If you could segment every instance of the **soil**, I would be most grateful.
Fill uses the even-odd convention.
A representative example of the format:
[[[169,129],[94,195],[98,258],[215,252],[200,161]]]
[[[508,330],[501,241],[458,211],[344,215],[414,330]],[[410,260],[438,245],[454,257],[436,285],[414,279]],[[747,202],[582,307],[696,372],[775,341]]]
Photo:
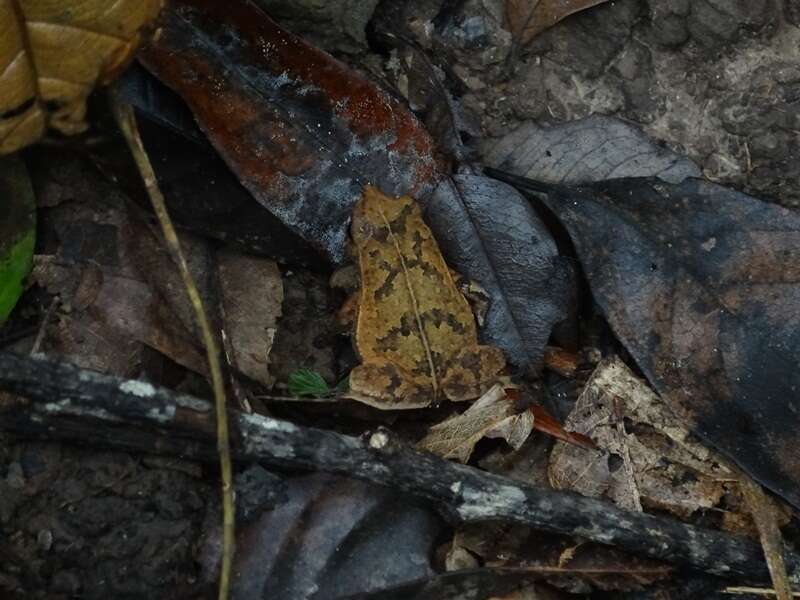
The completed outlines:
[[[457,14],[449,19],[440,36],[444,44],[454,49],[451,66],[469,88],[462,102],[480,118],[484,137],[501,136],[529,119],[546,126],[595,114],[615,116],[641,126],[646,134],[694,160],[709,179],[788,206],[800,206],[800,163],[797,159],[800,140],[800,4],[793,0],[616,0],[576,14],[541,34],[527,47],[519,49],[503,26],[503,0],[467,0]]]
[[[206,509],[206,499],[215,492],[198,465],[177,460],[69,447],[54,443],[14,443],[0,436],[0,589],[4,598],[182,598],[198,586],[199,566],[194,557]]]

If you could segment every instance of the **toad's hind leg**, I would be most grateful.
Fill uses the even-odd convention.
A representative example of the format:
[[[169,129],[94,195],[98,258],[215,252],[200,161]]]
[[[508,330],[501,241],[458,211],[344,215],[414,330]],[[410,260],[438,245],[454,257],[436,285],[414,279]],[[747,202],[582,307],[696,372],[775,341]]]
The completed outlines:
[[[349,375],[349,383],[351,395],[360,401],[382,409],[409,409],[427,407],[433,400],[433,392],[431,387],[422,385],[416,382],[410,372],[386,360],[377,359],[365,363],[354,368]]]
[[[449,363],[442,384],[444,394],[450,401],[465,401],[477,398],[489,389],[497,380],[498,376],[505,367],[505,358],[501,350],[493,346],[475,346],[462,348]]]

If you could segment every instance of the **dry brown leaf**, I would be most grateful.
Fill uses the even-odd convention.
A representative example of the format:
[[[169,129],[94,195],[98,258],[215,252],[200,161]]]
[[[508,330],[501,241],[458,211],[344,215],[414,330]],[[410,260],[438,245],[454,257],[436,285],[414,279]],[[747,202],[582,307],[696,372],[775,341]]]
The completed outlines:
[[[542,32],[568,16],[572,14],[602,3],[608,0],[506,0],[506,17],[509,30],[519,45],[525,45]]]
[[[514,400],[506,396],[505,391],[501,385],[496,384],[463,413],[431,427],[430,431],[418,444],[418,448],[423,449],[447,458],[453,458],[465,463],[469,458],[477,442],[484,437],[496,438],[500,437],[506,440],[516,451],[529,436],[533,426],[533,416],[530,411],[516,412]]]
[[[0,4],[0,154],[13,152],[37,140],[48,126],[66,134],[79,133],[85,129],[85,101],[94,86],[110,81],[125,65],[138,45],[142,26],[155,17],[162,5],[162,0],[119,0],[115,2],[104,0],[12,0]]]
[[[620,506],[633,510],[642,510],[642,504],[669,510],[678,515],[686,517],[696,510],[715,506],[725,491],[724,483],[732,475],[710,451],[693,439],[660,398],[618,358],[601,361],[590,379],[565,423],[565,428],[589,435],[598,445],[597,451],[557,442],[550,457],[550,479],[555,488],[570,489],[589,496],[607,497]]]
[[[230,342],[229,361],[235,369],[270,388],[273,381],[268,369],[269,357],[275,336],[284,298],[281,274],[275,262],[259,257],[248,256],[228,250],[222,250],[216,255],[224,325]]]

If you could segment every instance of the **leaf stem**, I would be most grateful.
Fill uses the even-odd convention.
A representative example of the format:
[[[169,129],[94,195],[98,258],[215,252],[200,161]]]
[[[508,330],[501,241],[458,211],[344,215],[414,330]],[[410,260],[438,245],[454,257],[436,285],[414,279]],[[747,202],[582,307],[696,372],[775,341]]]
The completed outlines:
[[[112,91],[111,96],[112,109],[141,175],[164,236],[167,247],[178,267],[198,323],[206,350],[216,408],[217,446],[221,469],[223,520],[223,539],[218,599],[228,600],[234,552],[234,538],[235,528],[232,467],[225,392],[219,355],[219,350],[200,296],[181,249],[178,237],[169,215],[153,169],[140,137],[132,107]]]

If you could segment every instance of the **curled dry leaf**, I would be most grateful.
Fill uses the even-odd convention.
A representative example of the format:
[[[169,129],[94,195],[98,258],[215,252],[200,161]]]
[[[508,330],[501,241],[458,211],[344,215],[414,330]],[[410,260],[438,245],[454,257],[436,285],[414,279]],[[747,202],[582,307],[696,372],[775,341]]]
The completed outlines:
[[[603,3],[608,0],[506,0],[506,15],[508,27],[518,44],[525,45],[543,31],[554,25],[561,20],[572,14]]]
[[[453,458],[466,463],[479,440],[485,437],[505,439],[515,450],[520,448],[532,431],[534,418],[532,413],[526,410],[520,413],[516,410],[516,402],[511,398],[507,397],[502,386],[497,383],[463,413],[431,427],[430,432],[418,443],[417,447],[447,458]]]
[[[715,458],[712,453],[692,438],[687,430],[672,414],[664,402],[617,358],[601,361],[587,383],[565,423],[566,427],[589,435],[598,444],[598,449],[592,450],[557,442],[550,457],[550,479],[555,488],[570,489],[592,497],[607,497],[622,507],[642,511],[642,504],[672,511],[681,516],[688,516],[697,509],[714,507],[725,492],[723,480],[732,476]]]
[[[141,27],[157,15],[163,0],[121,0],[110,4],[105,0],[66,0],[62,2],[47,0],[17,0],[0,4],[0,113],[0,154],[15,151],[37,140],[48,126],[68,135],[85,130],[85,101],[94,86],[109,81],[126,65],[140,41]]]

